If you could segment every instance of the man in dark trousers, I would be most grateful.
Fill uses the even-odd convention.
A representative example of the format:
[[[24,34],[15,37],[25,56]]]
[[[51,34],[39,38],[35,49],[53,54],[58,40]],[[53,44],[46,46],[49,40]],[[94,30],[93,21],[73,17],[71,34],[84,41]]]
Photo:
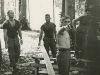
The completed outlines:
[[[87,45],[86,47],[87,43],[86,40],[87,42],[87,34],[89,29],[90,23],[93,23],[91,22],[90,22],[93,18],[91,14],[91,10],[90,9],[86,9],[86,14],[82,16],[81,16],[78,18],[74,19],[72,23],[74,30],[76,33],[75,38],[76,36],[75,41],[75,54],[77,58],[83,59],[85,56],[85,52]],[[80,23],[80,24],[76,29],[76,22],[79,21]]]
[[[39,38],[39,44],[38,45],[42,44],[41,43],[41,41],[43,33],[44,31],[44,36],[43,40],[44,42],[44,46],[49,56],[49,49],[51,49],[53,56],[54,59],[56,56],[56,50],[57,52],[55,37],[56,39],[56,25],[54,23],[50,22],[50,16],[51,15],[47,14],[45,16],[46,23],[45,23],[41,26],[41,30]]]
[[[100,26],[97,20],[97,18],[92,15],[92,13],[93,9],[89,8],[86,9],[86,14],[85,16],[81,16],[78,18],[73,20],[73,23],[74,31],[76,31],[76,53],[76,57],[79,58],[84,59],[89,61],[93,61],[92,62],[88,62],[87,65],[87,69],[92,70],[90,71],[89,71],[87,75],[99,75],[100,73],[100,65],[99,67],[100,63],[100,47],[99,47],[100,45],[99,40],[100,36],[99,36],[100,34],[98,36],[98,31],[100,32]],[[80,24],[78,28],[77,27],[77,31],[76,29],[76,25],[74,24],[78,21],[80,21]],[[81,51],[80,55],[79,52],[79,51]]]
[[[71,41],[69,33],[70,27],[70,22],[71,24],[70,19],[69,17],[64,17],[62,26],[60,30],[58,31],[57,36],[57,43],[59,52],[58,53],[57,57],[58,69],[59,75],[69,75],[70,67],[70,56],[71,58],[70,52],[71,48],[70,50],[71,46],[70,44],[72,43],[70,43]]]
[[[14,12],[11,10],[10,9],[7,13],[7,14],[9,18],[9,19],[5,21],[1,27],[3,30],[4,28],[4,34],[5,48],[8,48],[9,55],[10,61],[10,66],[13,67],[13,71],[14,73],[17,72],[17,67],[16,69],[17,64],[16,64],[18,61],[20,54],[20,44],[22,44],[23,44],[22,35],[20,27],[20,25],[19,21],[15,20],[14,17]],[[20,39],[19,41],[18,34],[20,38]],[[20,43],[19,42],[20,40]]]

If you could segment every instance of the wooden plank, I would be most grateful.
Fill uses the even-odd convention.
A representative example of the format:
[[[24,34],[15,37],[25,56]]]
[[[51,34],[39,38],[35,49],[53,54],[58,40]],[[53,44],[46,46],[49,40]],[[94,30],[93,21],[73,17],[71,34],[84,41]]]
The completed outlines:
[[[43,46],[40,46],[40,49],[42,53],[43,51],[43,56],[46,63],[46,67],[48,71],[48,74],[51,75],[55,75],[55,73],[52,65],[50,61],[50,59],[46,51]]]
[[[46,65],[44,64],[32,63],[28,64],[30,63],[27,64],[25,63],[23,64],[18,64],[19,66],[26,67],[30,65],[31,66],[35,67],[39,67],[46,68]],[[86,68],[83,68],[79,66],[72,66],[71,64],[70,70],[73,71],[71,70],[75,71],[73,70],[80,71],[90,71]],[[54,70],[57,71],[58,71],[58,65],[52,65]]]
[[[47,74],[49,72],[46,70],[42,70],[44,71],[39,71],[39,74]],[[55,74],[58,74],[57,70],[56,72],[55,70]]]

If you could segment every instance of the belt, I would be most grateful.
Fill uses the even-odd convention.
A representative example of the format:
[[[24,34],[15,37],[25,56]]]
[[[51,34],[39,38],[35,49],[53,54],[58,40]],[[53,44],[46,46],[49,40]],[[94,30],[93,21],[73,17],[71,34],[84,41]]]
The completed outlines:
[[[55,37],[46,37],[46,36],[43,38],[51,38],[51,39]]]
[[[7,37],[13,39],[19,38],[17,37]]]
[[[70,48],[60,48],[59,51],[66,51],[70,50]]]

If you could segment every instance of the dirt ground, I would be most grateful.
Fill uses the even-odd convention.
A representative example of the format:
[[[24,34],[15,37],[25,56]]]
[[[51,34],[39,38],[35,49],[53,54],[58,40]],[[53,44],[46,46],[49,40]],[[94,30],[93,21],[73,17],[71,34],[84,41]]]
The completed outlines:
[[[39,33],[38,33],[34,31],[22,31],[23,39],[23,45],[21,45],[21,52],[19,62],[18,61],[19,64],[31,62],[35,62],[33,58],[32,57],[34,54],[34,50],[35,52],[38,48],[38,41]],[[8,51],[9,50],[5,49],[5,48],[3,36],[3,30],[0,30],[1,37],[0,35],[2,49],[2,53],[3,61],[1,67],[0,75],[11,75],[12,68],[8,65],[10,64]],[[34,69],[35,68],[31,66],[25,67],[24,68],[19,66],[18,67],[20,70],[20,75],[31,75]]]

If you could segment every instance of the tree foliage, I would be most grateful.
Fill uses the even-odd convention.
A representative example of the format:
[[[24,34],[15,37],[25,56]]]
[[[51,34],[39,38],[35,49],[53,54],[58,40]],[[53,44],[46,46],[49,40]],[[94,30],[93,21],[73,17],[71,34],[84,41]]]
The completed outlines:
[[[54,0],[56,8],[57,7],[62,8],[62,0]]]
[[[85,11],[85,6],[86,0],[75,0],[75,11],[76,17],[79,16],[83,15]]]

